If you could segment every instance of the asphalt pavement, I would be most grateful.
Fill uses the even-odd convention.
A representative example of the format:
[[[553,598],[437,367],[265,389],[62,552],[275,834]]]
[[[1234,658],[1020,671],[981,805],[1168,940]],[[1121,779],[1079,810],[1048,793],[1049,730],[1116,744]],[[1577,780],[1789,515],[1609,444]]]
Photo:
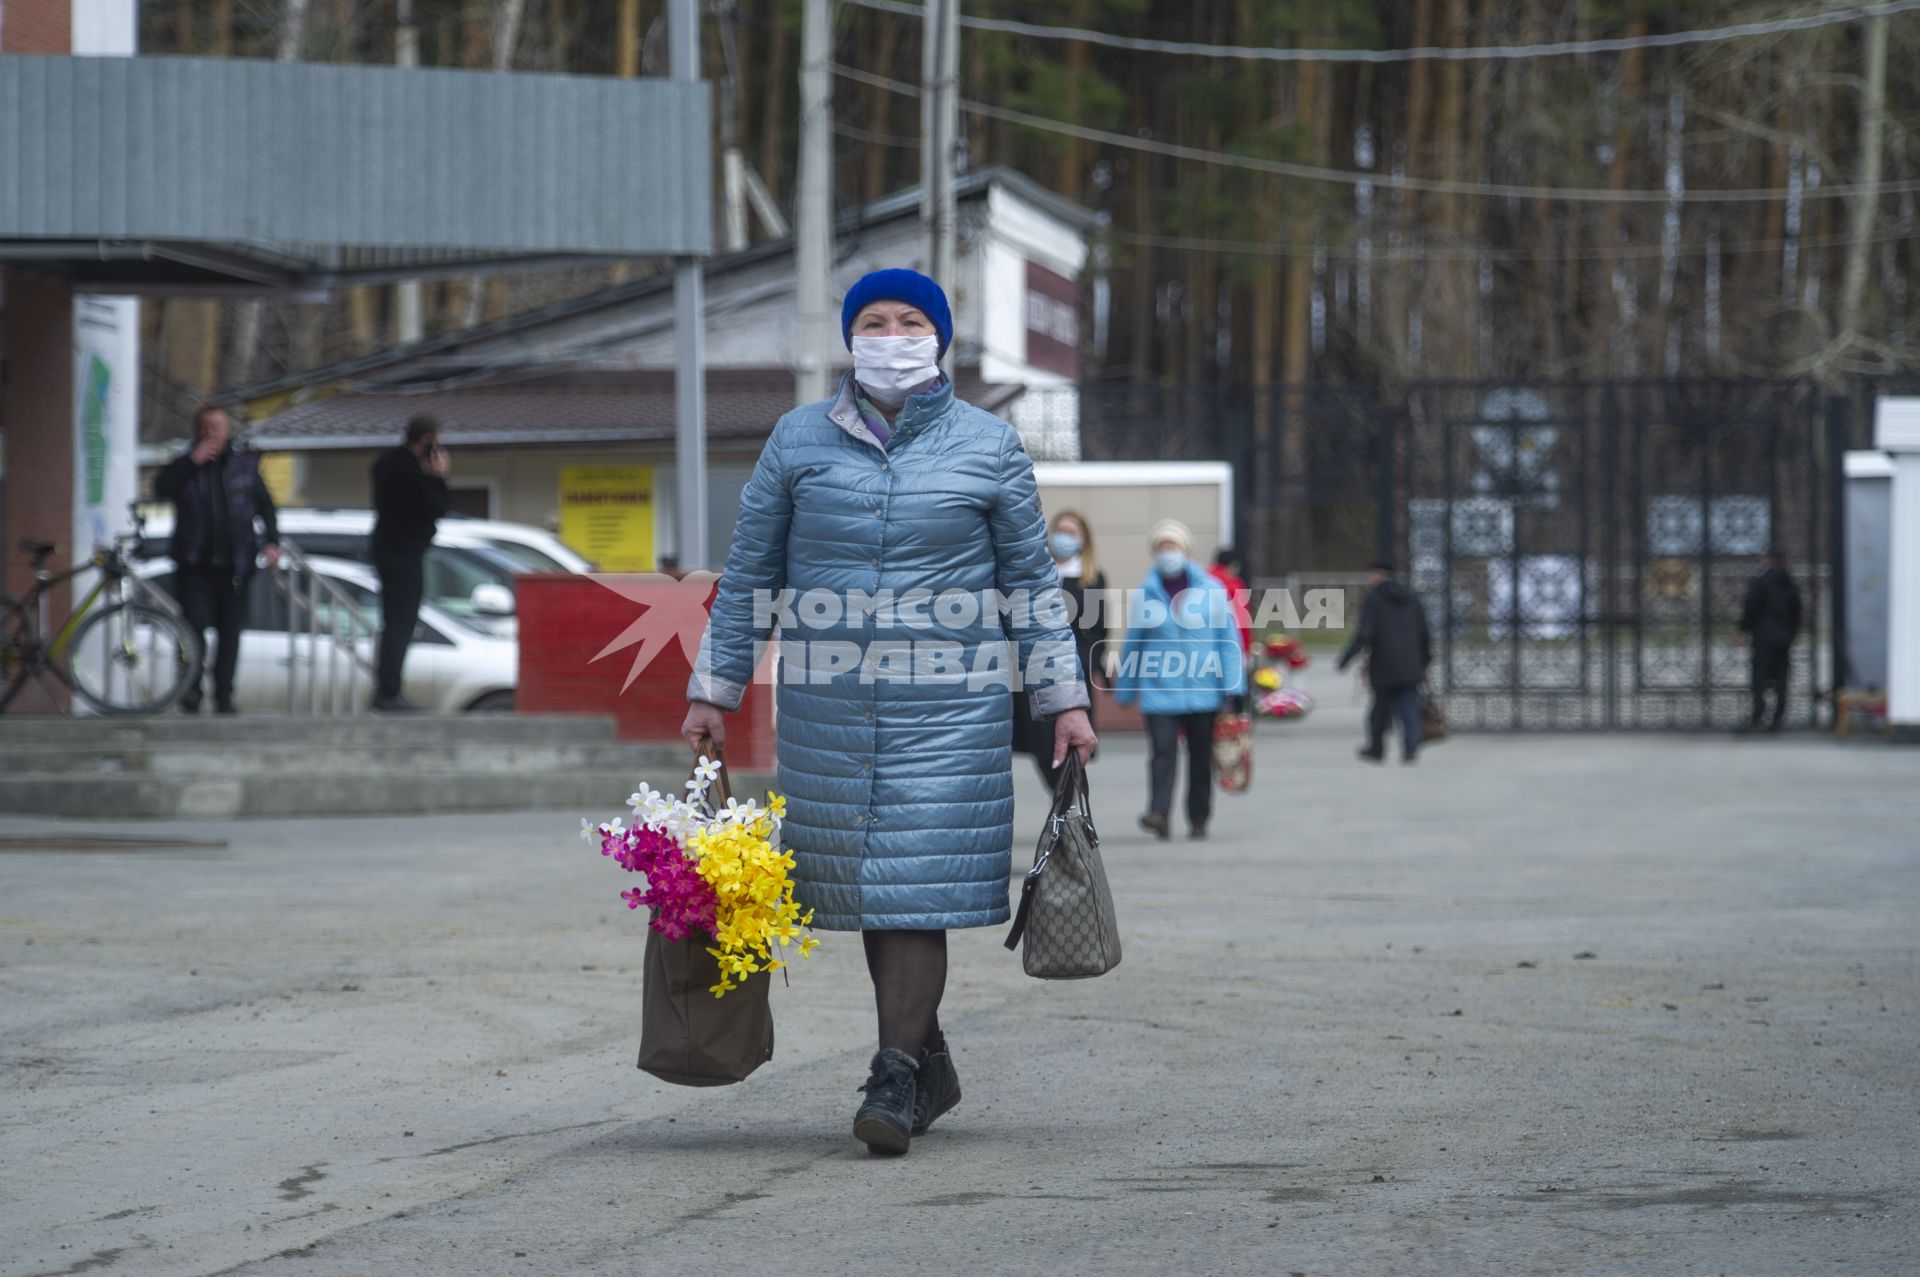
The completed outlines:
[[[578,839],[578,816],[619,814],[624,793],[590,812],[174,823],[0,820],[0,1274],[637,1274],[727,1271],[1204,1274],[1915,1273],[1920,1265],[1920,752],[1806,736],[1753,741],[1701,736],[1469,736],[1433,748],[1416,768],[1356,761],[1357,711],[1338,690],[1307,723],[1261,726],[1254,793],[1219,796],[1211,839],[1158,842],[1134,827],[1146,787],[1142,741],[1109,737],[1092,779],[1126,946],[1121,968],[1091,983],[1030,981],[995,929],[956,934],[945,1021],[966,1097],[904,1160],[870,1157],[848,1134],[874,1032],[859,944],[837,933],[776,992],[777,1058],[735,1088],[676,1089],[635,1071],[642,922],[617,899],[626,877]],[[1023,865],[1043,804],[1023,765],[1016,863]]]

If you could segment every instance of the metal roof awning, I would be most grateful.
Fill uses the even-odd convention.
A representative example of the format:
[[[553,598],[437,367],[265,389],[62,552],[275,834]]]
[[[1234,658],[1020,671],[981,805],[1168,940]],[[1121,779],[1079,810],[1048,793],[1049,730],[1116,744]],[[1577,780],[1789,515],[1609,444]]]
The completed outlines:
[[[313,290],[422,276],[518,270],[645,256],[705,256],[711,252],[707,86],[696,82],[185,58],[82,58],[0,55],[0,261],[59,275],[93,291]]]
[[[333,451],[391,446],[415,413],[433,414],[449,444],[459,447],[671,442],[674,435],[676,382],[673,371],[656,369],[605,370],[553,368],[502,373],[487,379],[449,387],[397,386],[337,393],[288,408],[246,432],[247,443],[263,451]],[[793,404],[793,379],[788,368],[708,370],[705,422],[710,439],[733,443],[761,443]],[[975,370],[955,371],[959,391],[968,402],[1000,413],[1025,387],[982,383]]]

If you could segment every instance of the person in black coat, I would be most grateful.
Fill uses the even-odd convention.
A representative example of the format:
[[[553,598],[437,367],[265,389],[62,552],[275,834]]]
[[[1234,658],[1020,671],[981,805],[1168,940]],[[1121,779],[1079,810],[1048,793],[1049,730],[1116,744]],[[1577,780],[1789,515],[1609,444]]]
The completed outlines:
[[[1781,730],[1787,699],[1790,674],[1791,648],[1800,627],[1802,605],[1800,592],[1785,566],[1784,554],[1775,548],[1767,556],[1765,569],[1751,581],[1746,594],[1738,627],[1743,641],[1751,644],[1751,716],[1745,731],[1759,730],[1766,715],[1766,693],[1771,690],[1774,698],[1771,717],[1765,729],[1773,733]]]
[[[424,591],[424,556],[434,537],[438,518],[448,513],[450,457],[440,445],[438,420],[422,415],[409,420],[403,445],[380,452],[371,468],[372,498],[376,519],[370,542],[370,556],[381,584],[382,620],[376,686],[372,707],[383,712],[418,709],[402,696],[402,673],[406,651],[416,626]]]
[[[1384,759],[1384,740],[1390,719],[1397,717],[1401,725],[1404,761],[1411,763],[1416,760],[1420,744],[1419,690],[1432,659],[1431,636],[1423,604],[1412,589],[1393,577],[1390,563],[1378,562],[1369,567],[1369,590],[1352,640],[1339,658],[1338,668],[1344,670],[1361,652],[1367,653],[1367,669],[1373,697],[1368,724],[1368,744],[1359,751],[1361,758],[1377,763]]]
[[[1109,617],[1113,604],[1105,574],[1097,565],[1092,534],[1084,517],[1077,510],[1059,510],[1050,523],[1048,545],[1072,617],[1076,651],[1090,693],[1098,679],[1104,686],[1103,661],[1110,628]],[[1013,745],[1015,752],[1029,754],[1050,791],[1055,788],[1061,768],[1053,766],[1054,728],[1050,721],[1036,722],[1031,716],[1024,691],[1013,693]],[[1092,721],[1092,704],[1087,709]]]
[[[279,560],[275,504],[260,473],[258,454],[233,449],[228,416],[217,407],[202,407],[195,417],[195,441],[189,450],[158,471],[152,485],[157,498],[173,502],[176,514],[170,553],[175,563],[174,590],[182,611],[200,641],[205,669],[205,630],[213,629],[216,641],[211,665],[216,713],[234,714],[234,687],[241,633],[245,622],[248,595],[257,561],[263,558],[270,569]],[[198,713],[203,689],[197,680],[178,701],[183,712]]]

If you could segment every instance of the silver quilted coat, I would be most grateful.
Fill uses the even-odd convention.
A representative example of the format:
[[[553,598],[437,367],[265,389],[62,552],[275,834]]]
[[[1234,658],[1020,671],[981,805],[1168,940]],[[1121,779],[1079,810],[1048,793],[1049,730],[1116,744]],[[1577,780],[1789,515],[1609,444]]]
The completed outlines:
[[[949,383],[907,402],[883,448],[863,423],[846,380],[835,399],[795,409],[779,421],[742,496],[741,513],[687,696],[737,709],[769,630],[778,630],[781,654],[776,720],[779,785],[789,804],[784,837],[795,858],[796,897],[815,911],[814,926],[833,930],[962,928],[1007,921],[1013,809],[1009,676],[1021,679],[1036,719],[1089,704],[1060,596],[1030,462],[1012,426],[955,398]],[[780,594],[873,600],[865,607],[771,610],[764,600]],[[994,593],[1031,599],[1027,608],[963,605]],[[823,644],[837,651],[837,661],[819,659]]]

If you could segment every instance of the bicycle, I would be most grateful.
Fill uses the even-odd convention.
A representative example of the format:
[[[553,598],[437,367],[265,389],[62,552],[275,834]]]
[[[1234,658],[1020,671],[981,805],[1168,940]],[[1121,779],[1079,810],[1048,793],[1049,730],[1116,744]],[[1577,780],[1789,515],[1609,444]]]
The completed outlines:
[[[201,679],[201,638],[172,605],[137,576],[128,560],[128,550],[139,538],[139,527],[116,539],[112,547],[100,549],[86,563],[63,572],[50,572],[45,563],[59,548],[50,542],[24,538],[18,546],[33,559],[34,584],[21,599],[0,598],[0,713],[4,711],[31,679],[60,704],[56,681],[89,707],[103,714],[156,713],[172,707]],[[95,569],[101,576],[52,636],[48,639],[48,600],[53,588]]]

